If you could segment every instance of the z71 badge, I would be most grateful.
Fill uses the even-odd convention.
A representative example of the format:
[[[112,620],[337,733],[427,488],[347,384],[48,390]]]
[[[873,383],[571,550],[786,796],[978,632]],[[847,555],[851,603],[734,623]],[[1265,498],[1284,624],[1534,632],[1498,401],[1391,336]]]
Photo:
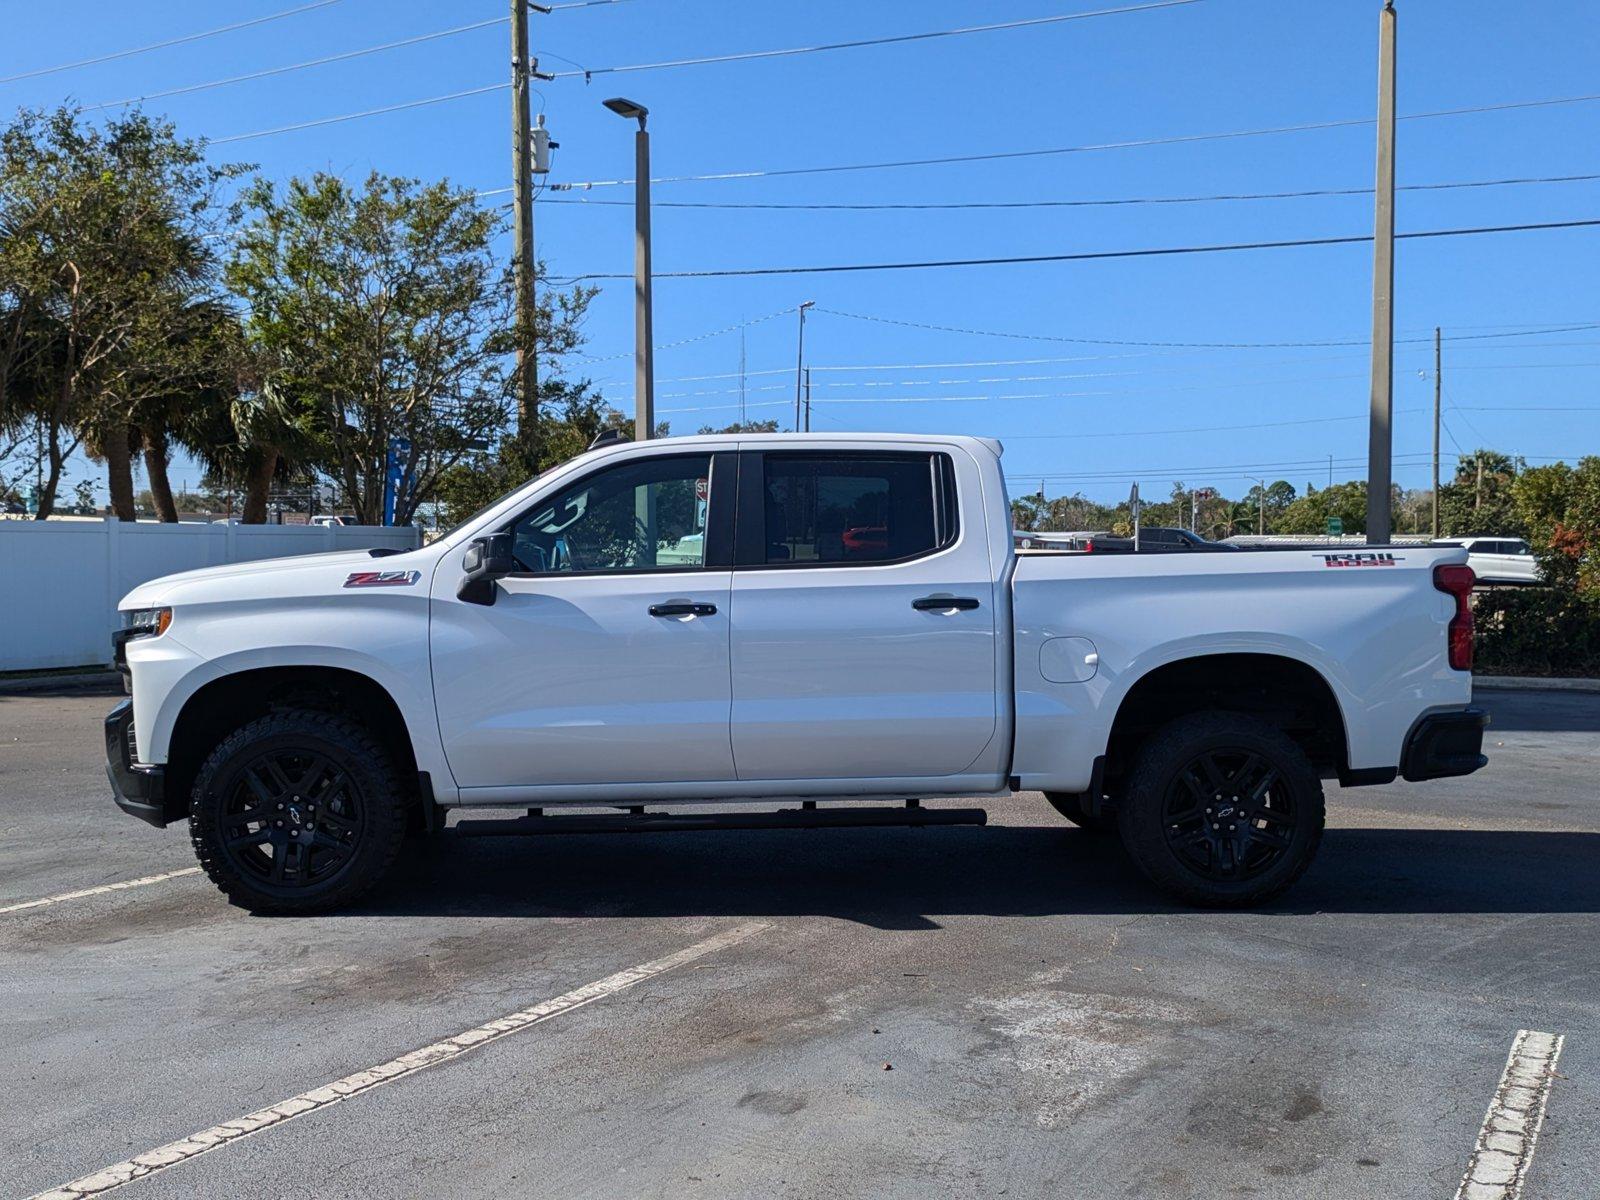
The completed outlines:
[[[367,571],[350,573],[343,585],[346,588],[369,587],[394,587],[413,586],[420,578],[420,570],[392,570],[390,571]]]
[[[1321,555],[1326,567],[1382,567],[1393,566],[1399,561],[1403,561],[1403,556],[1397,556],[1388,552],[1347,552],[1349,553],[1325,554]]]

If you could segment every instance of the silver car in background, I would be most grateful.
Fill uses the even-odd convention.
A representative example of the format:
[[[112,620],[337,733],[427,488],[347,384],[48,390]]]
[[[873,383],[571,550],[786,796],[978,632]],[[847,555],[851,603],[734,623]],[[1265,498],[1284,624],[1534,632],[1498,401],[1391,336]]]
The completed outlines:
[[[1520,538],[1472,536],[1437,540],[1430,544],[1437,546],[1463,547],[1468,551],[1468,563],[1481,583],[1537,585],[1542,579],[1539,566],[1526,541]]]

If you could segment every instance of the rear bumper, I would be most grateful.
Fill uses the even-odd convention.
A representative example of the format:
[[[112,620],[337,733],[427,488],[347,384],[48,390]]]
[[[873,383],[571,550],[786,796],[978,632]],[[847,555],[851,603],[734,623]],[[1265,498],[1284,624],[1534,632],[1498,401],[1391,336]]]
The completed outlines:
[[[120,809],[157,827],[165,827],[168,823],[165,808],[165,772],[163,767],[135,763],[132,752],[133,705],[130,699],[117,705],[105,718],[104,726],[107,758],[107,773],[115,802]]]
[[[1408,782],[1469,774],[1487,765],[1487,758],[1481,752],[1483,731],[1489,723],[1489,715],[1482,709],[1469,708],[1459,711],[1429,714],[1419,721],[1408,737],[1401,763],[1401,774]]]

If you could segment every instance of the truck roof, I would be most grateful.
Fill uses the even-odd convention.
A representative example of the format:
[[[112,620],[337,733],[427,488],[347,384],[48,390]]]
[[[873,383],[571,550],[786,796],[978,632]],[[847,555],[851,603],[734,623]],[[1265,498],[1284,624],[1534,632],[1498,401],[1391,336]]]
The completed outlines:
[[[1003,453],[1003,444],[997,439],[967,435],[876,432],[776,432],[778,433],[699,434],[653,439],[652,442],[668,442],[688,448],[730,448],[743,445],[792,447],[839,445],[859,445],[864,443],[948,445],[953,443],[981,447],[998,457]],[[615,441],[596,448],[592,453],[606,453],[637,447],[641,444],[630,441]]]

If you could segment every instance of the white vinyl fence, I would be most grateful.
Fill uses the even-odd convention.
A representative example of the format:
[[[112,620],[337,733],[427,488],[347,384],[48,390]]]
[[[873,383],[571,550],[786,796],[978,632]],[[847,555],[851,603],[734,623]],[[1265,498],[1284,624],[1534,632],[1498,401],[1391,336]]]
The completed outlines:
[[[407,551],[420,545],[420,531],[413,527],[242,525],[54,520],[50,521],[0,520],[0,671],[109,664],[117,601],[136,585],[167,574],[225,563],[332,551],[384,547]]]

